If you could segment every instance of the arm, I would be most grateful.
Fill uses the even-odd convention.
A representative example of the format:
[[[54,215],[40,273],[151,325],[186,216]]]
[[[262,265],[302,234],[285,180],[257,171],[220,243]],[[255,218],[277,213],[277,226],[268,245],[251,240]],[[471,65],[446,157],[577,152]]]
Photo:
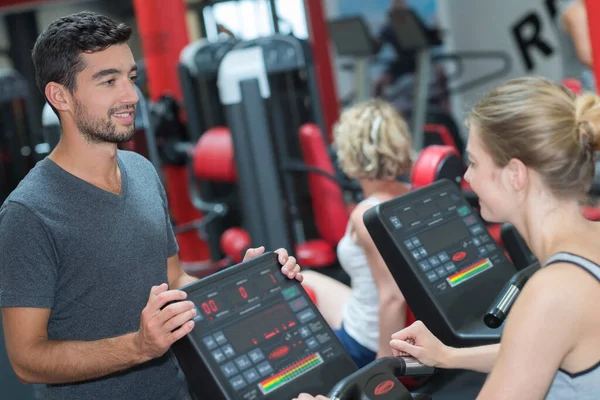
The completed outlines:
[[[177,254],[167,259],[167,273],[169,285],[170,289],[177,289],[198,280],[199,279],[189,275],[183,270],[178,256]]]
[[[393,355],[389,345],[390,339],[393,333],[401,329],[405,326],[406,314],[406,302],[396,283],[369,234],[362,219],[364,213],[370,206],[360,205],[353,212],[350,219],[353,228],[357,235],[359,244],[363,247],[372,274],[378,291],[379,301],[379,349],[377,353],[377,358]]]
[[[6,345],[11,364],[16,374],[21,381],[26,384],[39,383],[66,383],[96,378],[129,368],[141,362],[143,358],[137,352],[133,333],[118,337],[89,342],[81,341],[52,341],[47,338],[47,325],[51,310],[36,308],[2,308],[2,315]]]
[[[566,8],[561,18],[561,24],[566,33],[570,36],[574,45],[577,56],[580,61],[589,68],[592,68],[592,54],[586,7],[582,0],[578,0]]]
[[[581,334],[582,310],[586,309],[585,296],[577,287],[576,277],[572,267],[557,264],[537,272],[527,284],[511,311],[503,334],[501,348],[495,365],[478,398],[487,400],[496,399],[518,398],[523,400],[544,398],[565,356],[573,349]],[[571,286],[571,290],[566,290],[565,285]]]
[[[51,309],[20,307],[2,308],[2,314],[6,345],[11,365],[21,381],[28,384],[35,383],[69,383],[98,378],[124,370],[164,354],[172,344],[191,331],[194,325],[190,319],[195,316],[192,303],[179,301],[164,308],[166,303],[185,299],[185,293],[178,291],[167,291],[167,284],[152,288],[148,303],[142,312],[140,327],[139,331],[116,337],[92,341],[67,340],[63,341],[49,340],[47,329]]]

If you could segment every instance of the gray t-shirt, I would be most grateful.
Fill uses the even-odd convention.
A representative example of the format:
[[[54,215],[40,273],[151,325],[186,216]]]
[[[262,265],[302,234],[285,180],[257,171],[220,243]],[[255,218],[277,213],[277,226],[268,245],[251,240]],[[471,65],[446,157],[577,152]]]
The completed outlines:
[[[151,163],[136,153],[119,151],[117,156],[122,178],[122,190],[120,195],[107,192],[72,175],[47,158],[36,165],[7,199],[0,209],[0,307],[31,307],[52,309],[48,325],[48,339],[53,340],[80,340],[91,341],[121,335],[139,330],[140,313],[147,303],[151,286],[167,282],[167,258],[176,254],[178,249],[170,221],[164,189]],[[51,399],[182,399],[189,393],[172,354],[168,352],[164,356],[120,373],[94,380],[74,384],[48,385],[47,396]]]

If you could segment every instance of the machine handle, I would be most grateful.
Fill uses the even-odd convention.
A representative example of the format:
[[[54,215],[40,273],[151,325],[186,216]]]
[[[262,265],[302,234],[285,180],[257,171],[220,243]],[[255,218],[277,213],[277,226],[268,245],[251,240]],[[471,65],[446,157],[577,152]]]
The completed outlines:
[[[336,384],[327,397],[333,400],[343,400],[366,399],[376,398],[378,394],[388,393],[394,390],[398,400],[405,400],[412,399],[411,395],[408,391],[397,379],[398,377],[419,376],[426,376],[431,375],[435,372],[434,368],[426,366],[414,358],[410,357],[384,357],[376,360],[345,378]]]
[[[538,263],[535,263],[517,272],[504,286],[493,302],[489,310],[484,317],[484,323],[489,327],[495,329],[501,326],[506,318],[510,310],[528,279],[541,267]]]

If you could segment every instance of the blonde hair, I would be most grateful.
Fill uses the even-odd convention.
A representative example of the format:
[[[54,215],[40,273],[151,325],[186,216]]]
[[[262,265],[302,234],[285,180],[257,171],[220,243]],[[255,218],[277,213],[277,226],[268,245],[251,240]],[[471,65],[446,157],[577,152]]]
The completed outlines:
[[[587,93],[577,97],[573,92],[564,86],[541,77],[525,77],[511,80],[489,92],[474,108],[467,121],[474,124],[485,148],[499,168],[506,166],[511,159],[518,159],[541,175],[546,185],[558,196],[583,198],[588,192],[594,178],[594,152],[600,148],[599,132],[600,124],[600,99],[595,94]]]
[[[345,174],[354,179],[367,179],[390,180],[396,179],[409,171],[412,165],[413,159],[411,139],[407,123],[397,111],[387,102],[378,99],[374,99],[356,105],[344,111],[334,127],[334,143],[337,148],[337,155],[339,166]]]

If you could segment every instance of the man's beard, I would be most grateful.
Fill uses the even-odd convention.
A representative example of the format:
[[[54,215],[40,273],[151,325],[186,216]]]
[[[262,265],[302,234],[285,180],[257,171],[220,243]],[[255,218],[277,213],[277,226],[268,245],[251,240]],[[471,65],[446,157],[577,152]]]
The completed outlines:
[[[87,140],[92,143],[123,143],[132,139],[135,133],[135,128],[133,124],[129,127],[126,127],[122,130],[118,130],[116,125],[111,119],[112,114],[120,112],[134,112],[135,108],[131,107],[126,109],[119,109],[115,108],[108,111],[106,119],[94,116],[90,114],[82,103],[76,100],[75,103],[75,121],[78,129]]]

